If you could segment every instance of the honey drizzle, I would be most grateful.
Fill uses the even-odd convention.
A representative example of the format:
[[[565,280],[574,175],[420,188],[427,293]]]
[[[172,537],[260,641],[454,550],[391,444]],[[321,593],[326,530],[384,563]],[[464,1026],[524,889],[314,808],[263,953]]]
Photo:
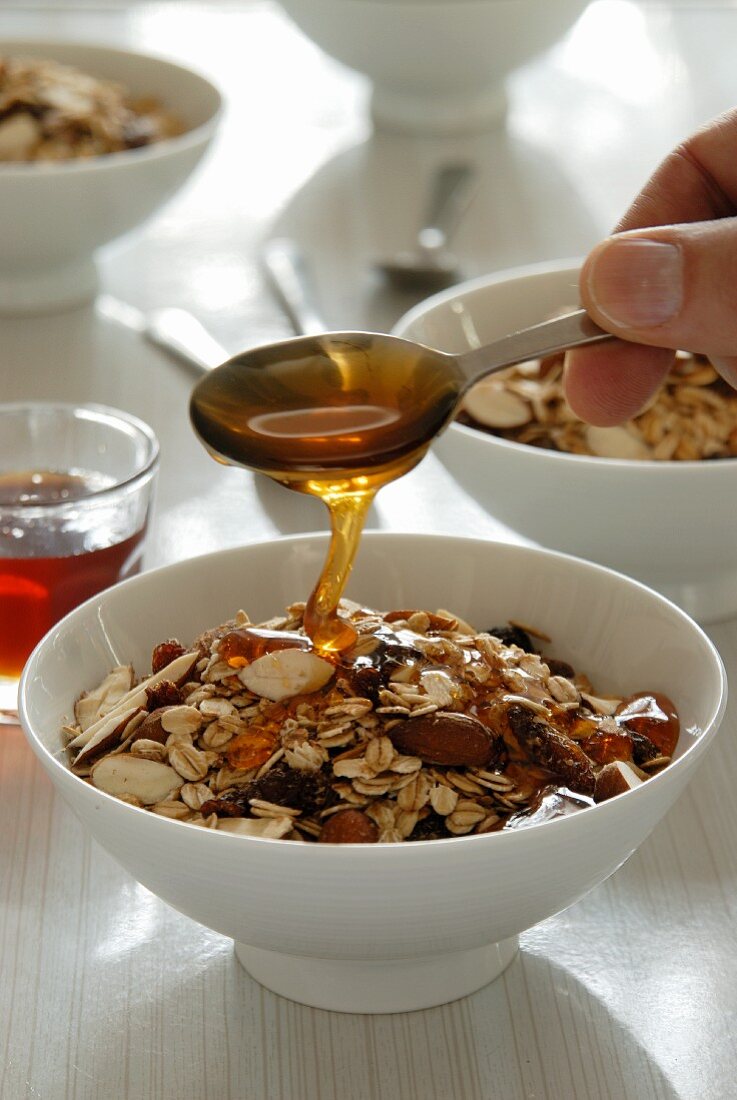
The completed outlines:
[[[402,343],[363,333],[344,341],[336,333],[303,358],[287,344],[281,349],[257,349],[231,361],[204,378],[193,394],[191,409],[193,425],[214,458],[225,463],[239,465],[261,472],[289,488],[321,499],[330,513],[331,537],[327,557],[307,604],[303,625],[316,648],[326,655],[342,653],[356,642],[356,630],[338,615],[337,608],[355,559],[366,516],[377,490],[411,470],[425,454],[431,442],[453,413],[459,386],[443,357],[417,347],[409,354]]]

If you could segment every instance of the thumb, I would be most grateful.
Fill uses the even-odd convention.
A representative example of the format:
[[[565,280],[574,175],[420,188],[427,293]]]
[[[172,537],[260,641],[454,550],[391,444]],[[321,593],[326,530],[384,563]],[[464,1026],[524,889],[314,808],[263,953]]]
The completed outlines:
[[[707,354],[726,379],[737,386],[737,217],[714,221],[661,227],[618,234],[603,241],[589,254],[581,275],[581,296],[584,304],[599,325],[627,341],[663,348],[680,349]]]

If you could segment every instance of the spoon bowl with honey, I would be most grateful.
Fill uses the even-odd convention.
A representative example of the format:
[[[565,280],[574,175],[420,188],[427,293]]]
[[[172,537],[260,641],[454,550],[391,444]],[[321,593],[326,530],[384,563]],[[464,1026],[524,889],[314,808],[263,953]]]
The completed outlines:
[[[354,560],[365,516],[378,489],[413,469],[453,417],[466,390],[483,377],[520,362],[567,348],[611,338],[582,309],[521,331],[464,354],[450,355],[392,335],[360,332],[337,332],[304,336],[240,353],[203,377],[193,392],[190,409],[193,426],[209,452],[219,461],[260,472],[294,490],[321,498],[330,511],[332,537],[324,569],[309,600],[305,617],[306,632],[318,650],[341,653],[355,642],[354,630],[337,615],[338,603]]]

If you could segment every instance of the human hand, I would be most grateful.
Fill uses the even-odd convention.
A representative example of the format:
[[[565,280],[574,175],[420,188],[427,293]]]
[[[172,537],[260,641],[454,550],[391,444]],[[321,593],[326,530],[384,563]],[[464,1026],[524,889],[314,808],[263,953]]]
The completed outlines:
[[[601,427],[616,424],[635,416],[655,392],[672,365],[675,348],[706,354],[723,377],[737,388],[737,107],[707,124],[671,153],[652,176],[612,235],[596,246],[585,261],[580,280],[581,302],[598,324],[623,339],[569,352],[566,358],[565,386],[568,402],[579,417]]]

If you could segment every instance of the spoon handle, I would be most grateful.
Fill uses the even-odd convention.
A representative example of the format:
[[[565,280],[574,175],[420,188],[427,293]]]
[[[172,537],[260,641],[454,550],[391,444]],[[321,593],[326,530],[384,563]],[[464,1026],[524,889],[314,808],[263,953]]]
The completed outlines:
[[[599,327],[584,309],[573,312],[519,331],[486,345],[457,356],[456,361],[465,379],[464,390],[483,377],[527,360],[545,356],[574,347],[612,339],[612,335]]]
[[[196,317],[187,311],[179,308],[163,308],[149,313],[144,326],[144,336],[153,344],[163,349],[199,372],[207,372],[230,358],[230,353],[216,341]]]
[[[277,238],[266,242],[262,248],[262,259],[264,270],[273,291],[286,313],[297,335],[316,335],[327,331],[327,327],[313,301],[312,293],[303,255],[296,242],[288,238]]]
[[[449,164],[440,168],[434,176],[427,209],[417,238],[419,246],[427,250],[439,250],[444,248],[451,231],[458,220],[469,195],[469,185],[474,172],[473,168],[467,164]]]

